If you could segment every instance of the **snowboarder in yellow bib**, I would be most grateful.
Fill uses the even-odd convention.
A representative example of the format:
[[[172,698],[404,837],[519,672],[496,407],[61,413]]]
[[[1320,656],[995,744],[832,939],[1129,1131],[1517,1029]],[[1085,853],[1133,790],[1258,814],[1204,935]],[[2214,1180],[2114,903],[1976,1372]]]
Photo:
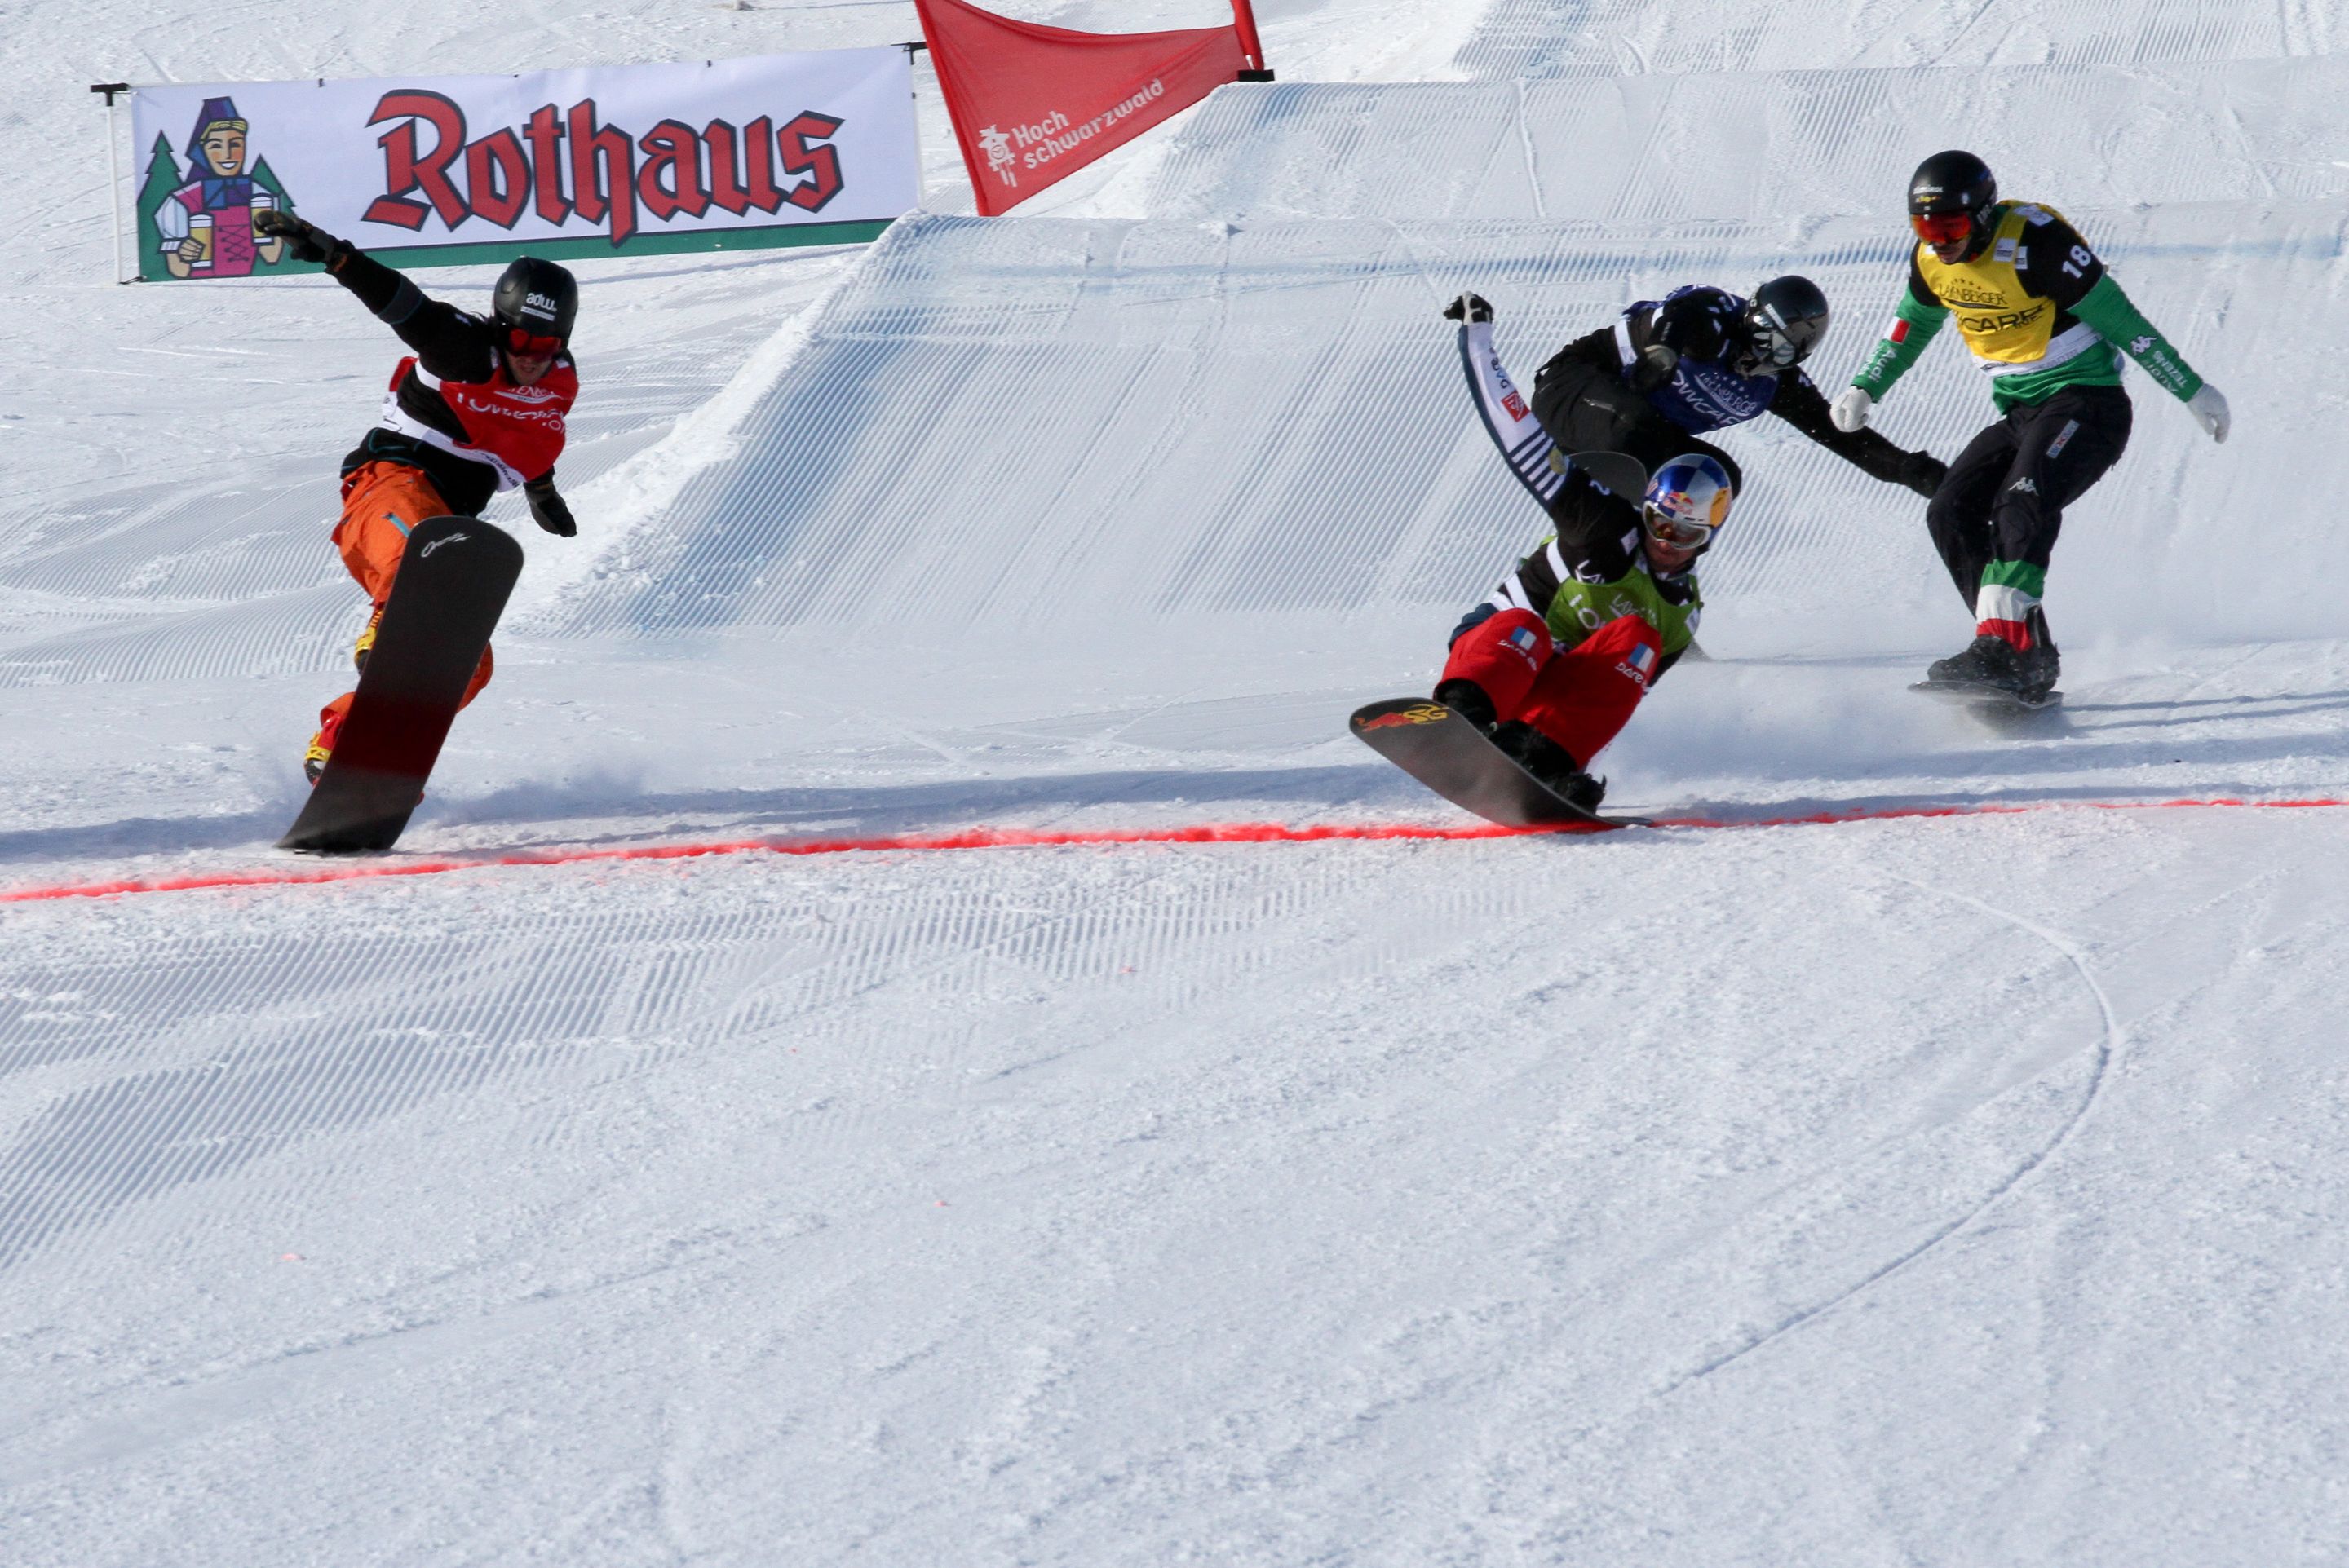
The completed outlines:
[[[1991,383],[2000,420],[1981,432],[1950,467],[1927,508],[1931,537],[1976,622],[1972,644],[1928,670],[1930,686],[1977,686],[2039,701],[2053,688],[2060,665],[2042,603],[2047,567],[2065,507],[2084,493],[2121,457],[2132,425],[2132,406],[2120,383],[2123,348],[2217,440],[2230,428],[2227,404],[2136,308],[2075,230],[2050,207],[1999,200],[1992,171],[1973,154],[1952,150],[1925,160],[1910,179],[1908,208],[1917,238],[1907,287],[1888,333],[1831,407],[1835,425],[1848,432],[1867,427],[1872,408],[1952,316]]]

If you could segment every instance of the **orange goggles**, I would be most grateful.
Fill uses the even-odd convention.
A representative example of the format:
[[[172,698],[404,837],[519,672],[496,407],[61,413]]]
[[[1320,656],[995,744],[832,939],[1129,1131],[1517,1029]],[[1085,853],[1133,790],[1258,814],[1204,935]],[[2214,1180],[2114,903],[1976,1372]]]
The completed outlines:
[[[557,337],[529,335],[519,328],[512,328],[507,335],[506,345],[509,352],[521,356],[548,356],[558,353],[564,346],[563,340]]]
[[[1961,243],[1970,239],[1972,232],[1972,221],[1969,214],[1960,212],[1941,214],[1914,214],[1911,218],[1912,227],[1919,237],[1927,244],[1939,247]]]

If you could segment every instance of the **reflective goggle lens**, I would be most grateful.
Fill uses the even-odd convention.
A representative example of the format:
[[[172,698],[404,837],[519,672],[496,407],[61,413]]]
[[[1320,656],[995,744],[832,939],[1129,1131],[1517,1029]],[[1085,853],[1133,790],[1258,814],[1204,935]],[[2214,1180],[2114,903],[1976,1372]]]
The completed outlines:
[[[512,328],[509,331],[507,345],[509,351],[514,354],[537,356],[554,356],[563,348],[563,340],[557,337],[533,335],[519,328]]]
[[[1775,325],[1763,323],[1754,331],[1754,348],[1758,356],[1773,367],[1785,368],[1795,365],[1800,357],[1800,349],[1795,342]]]
[[[1644,525],[1651,537],[1661,542],[1680,549],[1697,549],[1710,542],[1713,530],[1708,523],[1673,518],[1649,506],[1644,509]]]
[[[1912,215],[1912,227],[1919,237],[1930,245],[1945,246],[1959,243],[1968,239],[1971,232],[1971,220],[1966,213]]]

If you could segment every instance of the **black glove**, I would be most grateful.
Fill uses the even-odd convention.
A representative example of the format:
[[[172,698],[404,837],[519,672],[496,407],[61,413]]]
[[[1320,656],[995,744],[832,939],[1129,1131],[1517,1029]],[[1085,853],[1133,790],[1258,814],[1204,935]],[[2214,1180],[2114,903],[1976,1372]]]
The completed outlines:
[[[1909,453],[1901,459],[1896,481],[1930,500],[1935,495],[1947,475],[1947,465],[1922,450]]]
[[[1469,324],[1488,323],[1495,319],[1493,308],[1484,298],[1473,293],[1464,293],[1448,304],[1442,313],[1444,318]]]
[[[1644,396],[1670,382],[1677,372],[1680,356],[1674,349],[1661,343],[1653,343],[1642,351],[1627,372],[1627,381],[1631,389]]]
[[[533,521],[544,531],[556,536],[569,538],[576,535],[576,525],[570,510],[557,491],[551,475],[524,485],[524,495]]]
[[[330,271],[336,270],[353,250],[347,242],[336,238],[291,212],[279,209],[269,209],[254,214],[253,228],[258,235],[286,240],[290,254],[297,261],[326,264]]]

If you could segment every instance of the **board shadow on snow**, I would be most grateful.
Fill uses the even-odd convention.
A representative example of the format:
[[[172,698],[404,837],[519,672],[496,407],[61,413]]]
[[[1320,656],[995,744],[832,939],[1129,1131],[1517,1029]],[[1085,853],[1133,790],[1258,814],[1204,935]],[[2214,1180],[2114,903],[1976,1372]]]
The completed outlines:
[[[471,799],[445,801],[440,813],[419,819],[427,827],[609,820],[616,817],[719,817],[730,827],[868,836],[1000,824],[1007,814],[1056,813],[1109,806],[1190,807],[1193,820],[1211,820],[1234,809],[1369,807],[1386,810],[1424,799],[1434,809],[1444,808],[1406,777],[1387,768],[1348,766],[1223,769],[1131,769],[884,785],[646,792],[621,779],[588,782],[570,789],[520,785]],[[640,834],[608,832],[579,841],[585,843],[630,841]]]

